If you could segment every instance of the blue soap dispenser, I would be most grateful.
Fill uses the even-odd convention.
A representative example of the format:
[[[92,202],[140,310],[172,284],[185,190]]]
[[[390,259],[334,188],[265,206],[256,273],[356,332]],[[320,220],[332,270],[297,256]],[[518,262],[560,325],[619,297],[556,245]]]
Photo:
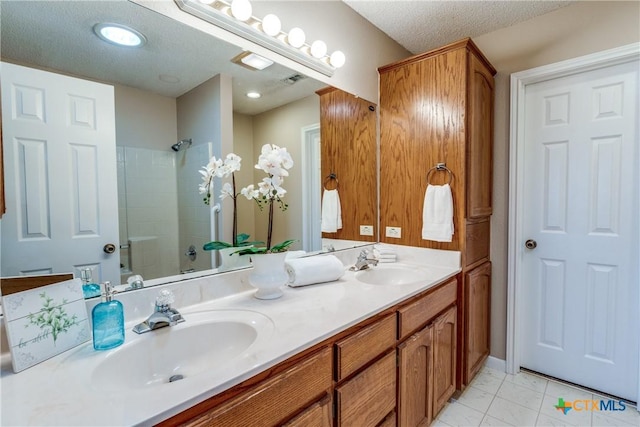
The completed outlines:
[[[83,284],[82,283],[83,294],[85,299],[96,297],[101,295],[100,285],[94,282],[92,278],[92,268],[86,268],[81,270],[81,277]]]
[[[106,280],[104,287],[103,301],[95,306],[92,311],[93,339],[93,345],[95,350],[108,350],[119,346],[123,343],[125,338],[124,325],[124,315],[122,303],[113,299],[114,290],[110,282]]]

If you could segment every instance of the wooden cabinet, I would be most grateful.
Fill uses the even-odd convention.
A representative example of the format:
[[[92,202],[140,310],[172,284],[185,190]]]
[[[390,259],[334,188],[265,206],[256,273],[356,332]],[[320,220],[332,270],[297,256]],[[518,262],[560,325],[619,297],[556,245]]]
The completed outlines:
[[[396,407],[396,368],[395,353],[397,322],[395,311],[341,340],[335,342],[336,368],[336,380],[340,383],[336,388],[336,425],[360,427],[369,426],[375,427],[386,418]],[[352,374],[357,374],[349,379]]]
[[[199,426],[219,425],[224,426],[267,426],[279,424],[299,412],[301,408],[313,407],[316,399],[332,387],[332,356],[330,348],[324,348],[288,369],[266,380],[254,387],[249,389],[228,401],[185,422],[167,423],[176,425]]]
[[[398,424],[404,427],[429,426],[433,418],[433,326],[428,326],[413,335],[398,346]]]
[[[398,309],[399,333],[401,339],[406,336],[406,331],[413,331],[412,326],[420,326],[423,328],[403,341],[397,346],[398,360],[398,397],[397,401],[398,425],[405,427],[428,426],[456,390],[457,339],[456,298],[457,281],[454,279],[440,286],[431,292],[404,305]]]
[[[322,237],[338,239],[376,242],[377,231],[370,236],[360,236],[360,225],[368,224],[375,227],[377,220],[377,129],[376,104],[333,87],[329,87],[316,92],[320,96],[321,168],[321,178],[327,189],[336,189],[336,182],[340,182],[339,193],[342,206],[350,209],[342,209],[342,228],[333,233],[322,233]],[[337,181],[329,179],[330,174],[335,174]],[[317,191],[323,191],[322,187]]]
[[[461,251],[463,274],[459,290],[460,298],[466,298],[466,273],[489,260],[490,236],[490,216],[492,212],[492,174],[494,78],[496,71],[469,38],[380,68],[380,175],[385,178],[380,181],[380,229],[390,226],[402,228],[402,239],[381,236],[382,242],[439,249]],[[436,171],[429,176],[429,184],[442,185],[450,180],[454,209],[454,233],[451,243],[422,240],[422,197],[415,197],[426,193],[428,171],[439,163],[445,163],[451,174]],[[459,304],[458,323],[458,369],[481,364],[489,353],[484,354],[480,359],[466,360],[471,354],[477,354],[475,349],[468,349],[467,329],[471,323],[466,304]],[[476,371],[472,369],[467,373],[458,372],[458,388],[462,388],[470,382]],[[488,312],[490,306],[486,305],[475,309]],[[483,335],[488,336],[488,328]]]
[[[283,425],[285,427],[331,427],[333,424],[332,403],[331,394],[327,393],[320,400],[301,412],[291,420]]]
[[[378,356],[395,345],[396,339],[396,318],[395,314],[390,314],[384,318],[341,340],[335,344],[336,356],[336,380],[340,381],[352,374]]]
[[[346,427],[375,427],[385,419],[389,413],[395,409],[396,403],[396,358],[395,351],[390,351],[389,353],[354,377],[336,388],[336,425]]]
[[[465,357],[466,365],[463,372],[465,384],[468,384],[480,369],[490,350],[490,313],[491,281],[491,262],[486,262],[465,274],[464,306],[465,314],[465,331]]]
[[[456,306],[458,302],[458,280],[453,278],[383,311],[247,380],[159,424],[161,426],[244,426],[267,427],[281,425],[289,427],[390,427],[398,425],[402,427],[425,426],[429,424],[455,390],[456,366]]]
[[[433,323],[433,359],[434,369],[433,392],[433,409],[434,416],[438,414],[443,407],[456,390],[456,361],[457,357],[456,348],[456,331],[457,313],[455,305],[438,317]]]

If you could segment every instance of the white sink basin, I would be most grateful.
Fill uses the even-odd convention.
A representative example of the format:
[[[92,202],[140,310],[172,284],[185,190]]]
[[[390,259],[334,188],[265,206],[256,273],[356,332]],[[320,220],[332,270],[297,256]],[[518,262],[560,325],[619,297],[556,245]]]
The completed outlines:
[[[413,284],[430,280],[432,276],[429,271],[421,267],[399,264],[394,264],[384,265],[378,264],[377,266],[357,272],[355,278],[361,282],[374,285],[400,285]]]
[[[165,385],[171,382],[225,369],[226,365],[248,355],[253,347],[269,338],[274,329],[272,321],[267,317],[257,312],[238,310],[215,310],[188,314],[184,314],[185,322],[172,327],[166,327],[140,335],[131,334],[132,340],[113,350],[97,365],[92,374],[91,383],[97,389],[109,391],[120,391]]]

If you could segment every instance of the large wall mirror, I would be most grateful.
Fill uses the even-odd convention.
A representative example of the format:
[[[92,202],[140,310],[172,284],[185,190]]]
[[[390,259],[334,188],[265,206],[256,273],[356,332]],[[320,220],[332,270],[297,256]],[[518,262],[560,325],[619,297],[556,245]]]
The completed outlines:
[[[251,70],[231,61],[243,51],[237,47],[131,2],[30,1],[26,2],[2,2],[1,49],[2,61],[114,86],[117,178],[117,206],[120,234],[114,238],[119,267],[116,273],[101,270],[100,263],[83,263],[69,257],[67,267],[28,270],[4,261],[12,249],[9,242],[10,210],[0,223],[2,238],[2,276],[72,272],[77,276],[84,266],[97,267],[94,279],[123,283],[133,274],[141,274],[147,285],[212,273],[219,262],[215,253],[202,250],[202,245],[218,234],[221,239],[230,223],[229,200],[220,201],[223,208],[219,218],[203,202],[198,190],[200,168],[207,163],[211,155],[224,156],[231,150],[242,157],[242,168],[236,177],[239,188],[263,179],[254,168],[262,143],[272,143],[288,147],[296,162],[286,186],[288,211],[277,215],[275,227],[282,237],[299,239],[294,249],[317,251],[358,245],[358,239],[322,241],[318,227],[308,221],[318,221],[323,177],[320,161],[320,99],[316,92],[327,85],[275,64],[262,71]],[[138,49],[117,47],[101,41],[93,32],[94,25],[102,22],[115,22],[135,28],[147,38],[146,44]],[[263,241],[266,233],[266,217],[252,201],[238,199],[239,231]],[[222,112],[215,116],[203,114],[210,100],[209,96],[219,96],[215,102]],[[41,256],[36,246],[31,246],[24,256],[35,259]],[[231,142],[219,131],[232,121]],[[245,95],[250,91],[262,92],[261,99],[251,99]],[[355,204],[341,208],[350,213],[359,209]],[[219,202],[219,183],[214,192],[214,202]],[[225,104],[225,93],[230,93],[230,105]],[[8,176],[4,185],[15,185]],[[12,142],[5,138],[5,151]],[[374,195],[369,205],[377,206]],[[375,161],[368,166],[375,171]]]

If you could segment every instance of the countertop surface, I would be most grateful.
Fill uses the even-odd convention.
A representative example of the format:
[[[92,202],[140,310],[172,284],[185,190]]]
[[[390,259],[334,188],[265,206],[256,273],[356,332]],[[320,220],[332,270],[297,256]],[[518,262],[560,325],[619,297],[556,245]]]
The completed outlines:
[[[430,278],[420,282],[402,285],[369,285],[358,280],[355,273],[347,270],[342,278],[334,282],[297,288],[284,287],[284,296],[275,300],[259,300],[253,297],[254,290],[242,290],[230,295],[186,306],[176,306],[187,320],[183,323],[138,336],[130,329],[143,318],[127,321],[125,344],[111,351],[94,352],[91,341],[17,374],[12,373],[10,361],[5,357],[2,363],[1,391],[2,397],[0,421],[3,426],[21,425],[81,425],[85,426],[152,425],[170,417],[253,376],[302,351],[404,300],[444,281],[460,271],[459,252],[411,248],[402,249],[404,256],[400,258],[403,265],[428,269]],[[205,312],[224,312],[230,310],[251,311],[268,320],[265,331],[242,356],[217,362],[208,370],[172,383],[159,383],[122,390],[115,390],[104,386],[95,371],[104,361],[130,346],[144,344],[142,340],[161,339],[176,328],[188,328],[190,315],[196,319],[205,316]],[[227,275],[226,281],[240,280],[248,275],[251,269]],[[108,374],[115,376],[128,374],[124,366]],[[383,268],[395,264],[379,264]]]

